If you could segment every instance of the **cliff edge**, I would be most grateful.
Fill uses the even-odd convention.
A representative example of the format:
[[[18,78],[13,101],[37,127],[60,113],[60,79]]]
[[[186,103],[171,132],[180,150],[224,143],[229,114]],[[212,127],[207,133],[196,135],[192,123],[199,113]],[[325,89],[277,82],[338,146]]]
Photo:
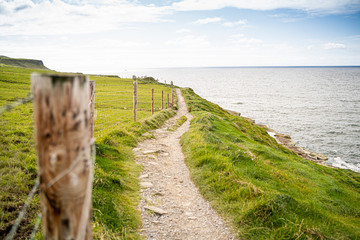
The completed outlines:
[[[0,55],[0,64],[8,65],[13,66],[19,67],[26,68],[36,69],[49,70],[43,63],[41,60],[28,59],[16,58],[12,58]]]

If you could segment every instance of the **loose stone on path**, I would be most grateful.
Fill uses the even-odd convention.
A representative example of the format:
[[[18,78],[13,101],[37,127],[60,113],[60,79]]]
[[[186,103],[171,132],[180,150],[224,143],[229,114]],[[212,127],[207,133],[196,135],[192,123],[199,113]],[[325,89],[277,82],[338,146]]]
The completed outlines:
[[[163,209],[151,206],[145,206],[144,208],[153,212],[159,215],[163,215],[168,213],[164,210]]]
[[[149,188],[153,187],[153,184],[150,182],[140,182],[140,186],[143,188]]]
[[[178,100],[179,109],[177,115],[167,121],[161,129],[152,131],[154,138],[148,139],[138,144],[138,147],[133,149],[138,164],[142,165],[144,172],[140,175],[141,183],[141,199],[139,207],[143,221],[143,226],[139,233],[147,239],[161,239],[202,240],[218,240],[236,239],[232,235],[224,222],[201,196],[190,178],[189,172],[184,162],[184,156],[179,141],[181,137],[189,128],[189,121],[192,117],[188,112],[183,98],[179,90],[176,89]],[[177,119],[184,115],[189,119],[174,132],[167,131],[167,129],[176,123]]]

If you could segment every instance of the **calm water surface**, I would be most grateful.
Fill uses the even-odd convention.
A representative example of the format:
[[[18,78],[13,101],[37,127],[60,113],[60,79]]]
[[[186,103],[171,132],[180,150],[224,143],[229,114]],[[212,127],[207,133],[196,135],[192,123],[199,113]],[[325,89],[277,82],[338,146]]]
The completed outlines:
[[[360,67],[352,67],[350,68],[189,68],[155,69],[138,70],[119,73],[120,76],[128,77],[134,74],[138,76],[148,75],[168,83],[173,80],[176,85],[183,87],[191,87],[202,97],[219,105],[224,108],[240,112],[244,116],[252,118],[258,123],[265,124],[278,132],[290,134],[297,145],[327,155],[329,159],[328,163],[338,167],[349,168],[360,173]]]

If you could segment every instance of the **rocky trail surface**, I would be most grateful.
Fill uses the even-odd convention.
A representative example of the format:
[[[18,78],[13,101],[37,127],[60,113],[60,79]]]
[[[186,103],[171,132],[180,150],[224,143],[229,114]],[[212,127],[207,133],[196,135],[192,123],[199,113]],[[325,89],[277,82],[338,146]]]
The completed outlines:
[[[177,115],[167,121],[162,128],[153,131],[154,139],[146,140],[138,144],[134,151],[137,163],[143,166],[143,171],[140,177],[141,185],[141,201],[139,205],[143,221],[143,226],[139,233],[147,239],[177,239],[186,240],[195,239],[218,240],[235,239],[230,232],[229,228],[210,206],[208,202],[204,200],[191,180],[189,174],[189,172],[184,162],[184,156],[179,142],[182,135],[188,130],[190,125],[189,121],[192,117],[187,110],[185,102],[179,89],[176,89],[179,109]],[[184,115],[187,117],[187,121],[174,132],[167,130],[175,124],[177,119]]]

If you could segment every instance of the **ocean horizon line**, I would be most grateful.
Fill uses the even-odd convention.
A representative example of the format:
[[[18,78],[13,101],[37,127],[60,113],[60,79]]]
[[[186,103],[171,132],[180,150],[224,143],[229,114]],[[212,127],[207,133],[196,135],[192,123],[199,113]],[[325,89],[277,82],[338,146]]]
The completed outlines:
[[[360,68],[360,65],[337,65],[333,66],[329,65],[319,66],[304,66],[298,65],[300,66],[195,66],[189,67],[191,66],[183,67],[157,67],[129,68],[124,69],[124,71],[128,71],[136,69],[140,70],[151,69],[208,69],[233,68]]]
[[[300,66],[222,66],[204,67],[205,68],[355,68],[360,67],[360,65],[346,65],[326,66],[328,65],[320,66],[304,66],[298,65]]]

